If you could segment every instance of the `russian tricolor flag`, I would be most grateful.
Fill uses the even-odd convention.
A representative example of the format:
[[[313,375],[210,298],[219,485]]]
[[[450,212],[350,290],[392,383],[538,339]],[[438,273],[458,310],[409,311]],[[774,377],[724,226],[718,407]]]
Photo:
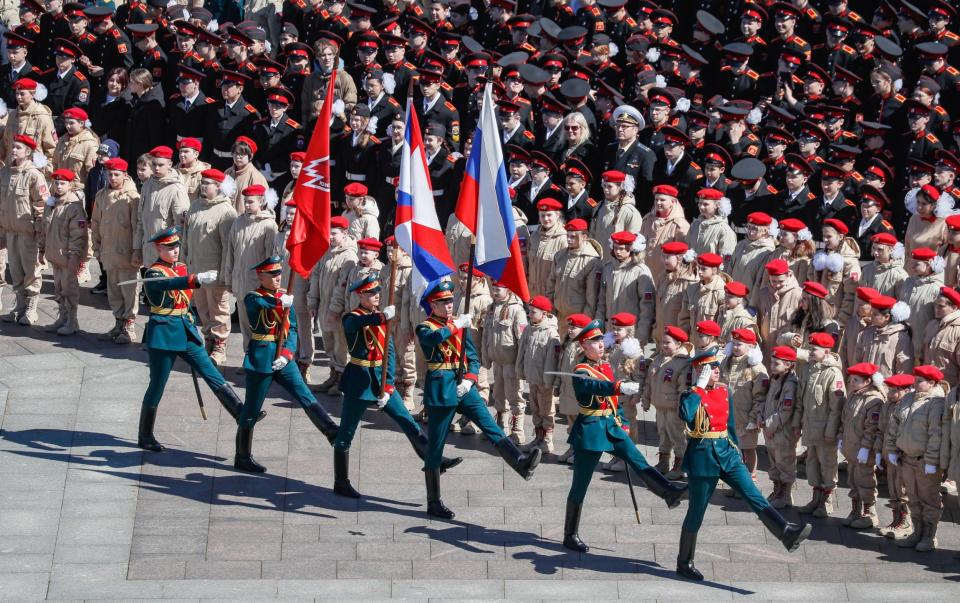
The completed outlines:
[[[412,257],[411,284],[414,294],[429,315],[429,305],[423,303],[423,295],[445,277],[453,273],[453,262],[437,215],[421,132],[416,113],[411,106],[412,99],[407,100],[407,116],[399,177],[397,207],[394,235],[399,247]]]
[[[530,296],[517,234],[502,153],[500,128],[494,112],[494,102],[492,98],[492,83],[487,83],[484,91],[480,119],[473,141],[473,145],[462,182],[456,210],[457,219],[474,235],[476,244],[474,255],[476,268],[493,279],[502,283],[524,302],[529,301]]]

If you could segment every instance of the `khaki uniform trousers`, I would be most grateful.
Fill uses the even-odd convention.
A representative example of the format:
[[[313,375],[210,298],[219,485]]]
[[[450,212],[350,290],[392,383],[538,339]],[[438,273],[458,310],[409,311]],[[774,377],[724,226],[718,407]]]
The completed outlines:
[[[903,481],[902,468],[900,465],[893,465],[887,460],[885,464],[886,469],[887,485],[888,493],[891,504],[899,504],[907,506],[909,501]]]
[[[309,283],[298,275],[294,274],[291,288],[294,298],[293,308],[297,321],[299,337],[297,355],[297,361],[312,365],[315,353],[314,330],[314,322],[308,307],[307,297],[309,290]]]
[[[796,441],[781,430],[775,433],[771,439],[765,442],[768,455],[770,461],[769,478],[773,481],[777,481],[787,484],[793,484],[797,478],[797,466]]]
[[[50,262],[53,274],[54,293],[56,299],[70,309],[76,310],[79,304],[80,289],[78,279],[76,272],[69,270],[67,265],[62,265]]]
[[[675,457],[682,458],[685,453],[687,445],[686,424],[680,417],[677,409],[663,410],[656,408],[656,425],[659,442],[659,452],[668,454],[672,451]],[[632,426],[631,431],[640,431],[636,426]]]
[[[411,332],[403,331],[398,333],[395,342],[395,351],[397,358],[397,373],[396,383],[400,386],[403,403],[408,410],[414,410],[416,406],[414,402],[414,391],[417,380],[417,348],[415,334]]]
[[[542,385],[530,385],[529,390],[530,404],[533,424],[535,428],[542,428],[552,432],[555,427],[555,405],[554,388]]]
[[[136,318],[139,304],[138,299],[139,283],[132,283],[121,286],[118,283],[138,278],[139,272],[137,268],[131,267],[125,269],[115,268],[106,271],[108,302],[115,320],[132,320]]]
[[[877,497],[877,483],[874,460],[872,450],[868,456],[868,463],[862,464],[853,459],[848,459],[848,466],[847,473],[848,475],[849,495],[851,499],[859,499],[866,505],[875,505]]]
[[[347,357],[347,344],[341,328],[334,331],[322,330],[323,348],[329,358],[331,369],[342,373],[346,365]]]
[[[41,266],[38,261],[38,243],[34,237],[8,232],[6,236],[8,257],[8,265],[11,277],[10,284],[15,292],[24,294],[28,297],[37,295],[41,288]]]
[[[201,324],[201,328],[205,339],[214,339],[227,340],[231,329],[230,320],[230,295],[226,288],[221,286],[204,287],[194,290],[193,299],[197,309]]]
[[[924,474],[924,458],[901,457],[902,477],[909,501],[908,505],[910,510],[911,518],[915,523],[922,522],[934,523],[939,522],[942,514],[943,504],[940,488],[940,472],[929,475]]]
[[[821,443],[808,445],[806,461],[806,470],[808,482],[813,488],[833,489],[837,486],[838,472],[838,452],[836,444]]]
[[[514,363],[502,364],[494,361],[488,371],[493,373],[493,389],[492,394],[495,408],[499,412],[506,412],[508,405],[512,415],[524,415],[526,404],[521,396],[520,383]]]

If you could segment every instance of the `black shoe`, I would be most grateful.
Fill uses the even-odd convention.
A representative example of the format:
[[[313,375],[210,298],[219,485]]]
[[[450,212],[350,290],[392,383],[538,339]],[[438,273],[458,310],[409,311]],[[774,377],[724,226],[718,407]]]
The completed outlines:
[[[262,473],[266,471],[265,467],[257,462],[252,456],[252,440],[254,431],[252,427],[248,428],[241,427],[237,429],[236,440],[236,450],[234,464],[235,468],[244,471],[256,473]]]
[[[148,451],[161,452],[166,448],[156,440],[153,433],[157,412],[157,408],[142,406],[139,424],[138,437],[138,447]]]
[[[777,537],[789,552],[794,552],[799,546],[810,534],[812,530],[812,526],[806,523],[802,524],[798,524],[787,521],[774,507],[769,506],[762,511],[758,515],[766,528]]]
[[[349,453],[345,450],[341,450],[334,448],[334,475],[335,479],[334,486],[334,492],[341,496],[352,498],[360,498],[361,494],[354,489],[349,479]]]
[[[316,402],[303,408],[313,424],[326,438],[332,446],[337,437],[339,427],[320,404]]]
[[[421,429],[416,437],[409,439],[414,450],[420,460],[425,460],[426,450],[428,442],[427,436]],[[440,473],[442,474],[448,470],[458,465],[463,461],[462,457],[449,458],[442,456],[440,464]]]
[[[91,289],[91,293],[95,295],[102,295],[106,294],[107,288],[106,283],[100,282],[95,286]]]
[[[677,561],[677,573],[684,577],[692,580],[701,581],[704,579],[703,575],[694,565],[694,556],[696,547],[697,533],[684,531],[682,529],[679,550]]]
[[[672,509],[678,506],[687,493],[687,484],[680,482],[672,482],[668,480],[654,467],[648,467],[638,474],[648,489],[661,498],[667,503],[668,508]],[[631,470],[628,465],[627,470]]]
[[[243,404],[239,397],[229,384],[225,383],[220,389],[214,391],[215,396],[229,414],[237,421],[243,409]],[[257,417],[256,422],[261,421],[266,415],[266,411],[261,411]]]
[[[455,518],[455,513],[444,505],[440,497],[440,472],[436,469],[424,469],[427,492],[428,507],[427,510],[429,516],[449,520]]]
[[[589,552],[589,547],[578,537],[578,529],[582,508],[582,504],[577,504],[567,501],[566,505],[563,546],[567,548],[582,553]]]
[[[522,477],[526,480],[530,480],[541,459],[542,451],[538,448],[532,450],[528,453],[523,453],[513,440],[508,437],[504,437],[497,442],[496,447],[503,459]]]

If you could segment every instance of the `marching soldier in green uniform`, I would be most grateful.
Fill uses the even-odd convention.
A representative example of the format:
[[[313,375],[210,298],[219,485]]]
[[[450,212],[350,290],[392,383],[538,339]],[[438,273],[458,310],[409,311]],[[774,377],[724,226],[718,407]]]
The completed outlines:
[[[600,321],[592,320],[577,336],[584,359],[575,366],[572,382],[580,411],[567,440],[574,451],[574,473],[567,499],[563,543],[566,548],[585,553],[590,548],[577,536],[583,501],[596,466],[605,451],[624,461],[636,472],[647,487],[666,502],[670,509],[679,505],[686,492],[686,484],[670,482],[655,468],[650,466],[634,444],[624,426],[626,422],[618,402],[618,395],[631,396],[639,392],[639,384],[632,382],[615,380],[611,366],[603,361],[604,349],[604,334]]]
[[[687,424],[688,444],[683,464],[689,483],[689,506],[682,528],[676,571],[684,577],[695,580],[703,580],[703,575],[693,566],[697,535],[710,500],[720,478],[745,499],[760,518],[765,527],[778,538],[788,551],[793,552],[810,534],[812,527],[808,524],[799,525],[786,520],[759,491],[742,461],[736,434],[732,401],[726,386],[719,382],[721,360],[715,347],[696,355],[691,361],[698,376],[696,385],[682,394],[679,403],[680,418]]]
[[[280,288],[282,267],[282,259],[274,254],[252,268],[257,274],[260,286],[245,296],[243,301],[251,329],[251,337],[243,364],[246,374],[246,392],[244,408],[238,419],[234,467],[241,470],[259,473],[267,470],[252,457],[252,443],[254,427],[271,384],[275,379],[301,405],[313,424],[332,445],[337,433],[337,425],[314,397],[305,383],[295,362],[290,362],[295,358],[298,342],[296,314],[289,311],[294,297]],[[277,354],[277,340],[282,339],[282,350]]]
[[[357,499],[360,495],[352,486],[348,477],[349,458],[348,452],[364,411],[373,403],[398,424],[409,440],[420,459],[424,460],[429,440],[404,405],[394,386],[395,370],[394,348],[392,338],[384,354],[384,345],[389,321],[397,311],[391,304],[379,312],[381,285],[376,275],[369,275],[349,286],[349,291],[359,297],[359,306],[342,318],[345,339],[349,349],[349,358],[342,377],[340,388],[344,396],[340,425],[334,445],[334,470],[335,474],[334,493]],[[452,459],[441,458],[440,473],[462,462],[462,457]],[[387,378],[386,387],[381,391],[383,362],[386,361]]]
[[[539,448],[524,454],[512,439],[507,438],[501,428],[497,426],[476,388],[480,366],[476,349],[468,332],[462,330],[471,324],[471,314],[462,314],[453,318],[453,283],[443,280],[425,294],[431,315],[416,327],[416,333],[427,364],[423,402],[428,416],[428,444],[424,467],[429,515],[451,520],[455,514],[441,501],[439,481],[444,443],[455,415],[459,412],[472,421],[495,446],[508,465],[526,480],[531,478],[542,454]],[[462,349],[466,354],[466,370],[458,382],[457,373]]]
[[[204,340],[197,326],[194,311],[191,307],[192,289],[215,282],[217,278],[216,270],[189,275],[184,264],[179,262],[180,238],[177,227],[170,227],[158,233],[148,241],[155,244],[159,258],[146,270],[145,279],[160,279],[145,282],[145,298],[150,307],[150,315],[143,338],[143,345],[148,350],[150,371],[149,384],[143,399],[139,424],[138,447],[159,453],[165,449],[155,438],[153,432],[158,406],[174,363],[178,356],[183,357],[195,372],[210,386],[217,398],[234,419],[240,416],[242,409],[241,401],[214,366],[204,348]]]

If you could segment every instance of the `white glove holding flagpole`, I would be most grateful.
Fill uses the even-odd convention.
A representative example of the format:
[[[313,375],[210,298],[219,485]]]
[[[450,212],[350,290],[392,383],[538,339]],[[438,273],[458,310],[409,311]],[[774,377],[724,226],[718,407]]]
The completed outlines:
[[[218,271],[213,270],[197,273],[196,276],[197,281],[202,285],[207,285],[212,283],[216,281],[218,276]]]

